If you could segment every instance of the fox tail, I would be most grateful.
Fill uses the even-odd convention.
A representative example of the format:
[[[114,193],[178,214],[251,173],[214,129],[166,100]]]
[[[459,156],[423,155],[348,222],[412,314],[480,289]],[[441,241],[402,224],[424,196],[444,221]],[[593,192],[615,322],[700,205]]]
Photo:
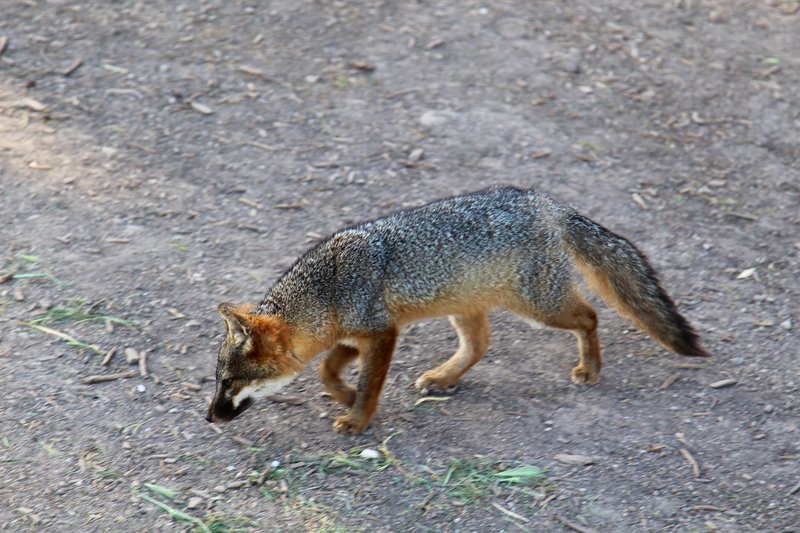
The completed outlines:
[[[578,269],[591,288],[623,316],[631,320],[667,348],[682,355],[695,356],[709,356],[702,347],[697,333],[687,320],[678,310],[675,304],[661,285],[656,273],[645,256],[629,241],[578,213],[573,212],[567,215],[565,237],[570,251]]]

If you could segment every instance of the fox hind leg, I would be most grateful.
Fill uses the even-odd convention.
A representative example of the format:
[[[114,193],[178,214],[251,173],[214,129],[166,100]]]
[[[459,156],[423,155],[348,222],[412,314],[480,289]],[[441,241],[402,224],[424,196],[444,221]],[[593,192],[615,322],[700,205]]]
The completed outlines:
[[[579,363],[571,370],[571,380],[577,384],[594,384],[599,382],[602,365],[601,350],[597,330],[598,321],[596,311],[585,300],[575,288],[568,299],[557,314],[545,317],[544,323],[548,326],[572,331],[577,338],[579,350]]]
[[[358,356],[359,352],[355,347],[342,344],[337,344],[328,354],[320,365],[320,375],[323,383],[328,393],[338,402],[346,407],[351,407],[355,401],[356,395],[356,389],[348,385],[342,380],[341,375],[342,370]]]
[[[457,383],[461,377],[485,355],[489,345],[490,332],[488,320],[485,313],[479,313],[472,315],[455,315],[450,317],[450,322],[456,330],[459,340],[459,349],[446,362],[434,369],[424,372],[417,380],[414,386],[421,391],[431,388],[444,389]]]
[[[600,346],[597,331],[597,314],[593,307],[585,300],[576,287],[572,286],[566,286],[560,299],[561,303],[555,311],[550,310],[546,312],[529,301],[522,301],[511,307],[512,311],[527,320],[531,319],[549,327],[571,331],[577,338],[579,350],[579,363],[571,370],[571,380],[577,384],[594,384],[599,382],[602,363]]]

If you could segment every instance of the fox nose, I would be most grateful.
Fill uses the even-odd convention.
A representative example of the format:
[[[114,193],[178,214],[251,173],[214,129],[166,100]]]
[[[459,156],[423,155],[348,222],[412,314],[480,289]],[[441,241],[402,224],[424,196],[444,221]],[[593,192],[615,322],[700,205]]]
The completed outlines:
[[[206,414],[205,418],[207,422],[213,422],[213,416],[211,412],[210,411]]]

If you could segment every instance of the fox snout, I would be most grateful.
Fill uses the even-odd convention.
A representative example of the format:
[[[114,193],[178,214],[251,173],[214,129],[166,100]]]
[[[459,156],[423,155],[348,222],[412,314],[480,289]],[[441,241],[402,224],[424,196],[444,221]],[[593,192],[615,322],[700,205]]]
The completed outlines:
[[[247,398],[240,403],[238,407],[234,407],[232,402],[219,401],[214,400],[209,407],[209,409],[205,419],[209,422],[227,422],[232,420],[241,414],[253,404],[253,399]]]
[[[293,380],[296,374],[291,374],[280,378],[255,380],[244,385],[238,380],[233,381],[233,386],[226,380],[218,381],[215,396],[210,405],[206,418],[208,422],[226,422],[234,419],[251,406],[255,400],[275,393]]]
[[[227,422],[232,420],[238,416],[251,406],[253,402],[252,398],[248,397],[242,398],[238,405],[234,403],[233,390],[223,382],[218,384],[214,397],[209,407],[206,419],[209,422]]]

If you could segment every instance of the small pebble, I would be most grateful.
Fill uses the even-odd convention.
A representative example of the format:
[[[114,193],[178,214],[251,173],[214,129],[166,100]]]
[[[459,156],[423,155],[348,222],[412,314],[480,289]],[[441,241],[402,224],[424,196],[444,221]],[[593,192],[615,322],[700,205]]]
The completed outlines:
[[[424,154],[424,150],[421,148],[414,148],[416,149],[412,150],[408,157],[408,161],[414,163],[418,162],[422,159]]]
[[[278,468],[280,465],[281,464],[279,460],[275,459],[277,460],[273,460],[270,464],[270,467],[274,469],[274,468]]]
[[[213,488],[214,492],[220,493],[224,493],[226,490],[226,486],[224,485],[218,485]]]
[[[136,387],[137,392],[142,393],[146,392],[146,388],[144,384],[138,384]]]
[[[192,509],[194,509],[198,507],[204,502],[203,498],[201,498],[196,496],[189,498],[187,505],[187,508]]]
[[[765,413],[772,413],[774,410],[774,406],[770,404],[766,404],[768,405],[765,405],[764,410]]]
[[[128,364],[134,364],[138,363],[140,358],[139,354],[135,349],[131,348],[126,348],[124,351],[125,359]]]
[[[555,460],[565,464],[578,465],[588,465],[594,463],[594,459],[591,457],[583,455],[573,454],[559,453],[554,456]]]
[[[360,456],[361,457],[365,459],[376,459],[380,458],[381,454],[380,452],[374,449],[369,448],[365,448],[365,449],[361,451]]]
[[[440,127],[451,122],[455,119],[455,113],[447,111],[428,110],[421,115],[419,120],[421,124],[426,127]]]

